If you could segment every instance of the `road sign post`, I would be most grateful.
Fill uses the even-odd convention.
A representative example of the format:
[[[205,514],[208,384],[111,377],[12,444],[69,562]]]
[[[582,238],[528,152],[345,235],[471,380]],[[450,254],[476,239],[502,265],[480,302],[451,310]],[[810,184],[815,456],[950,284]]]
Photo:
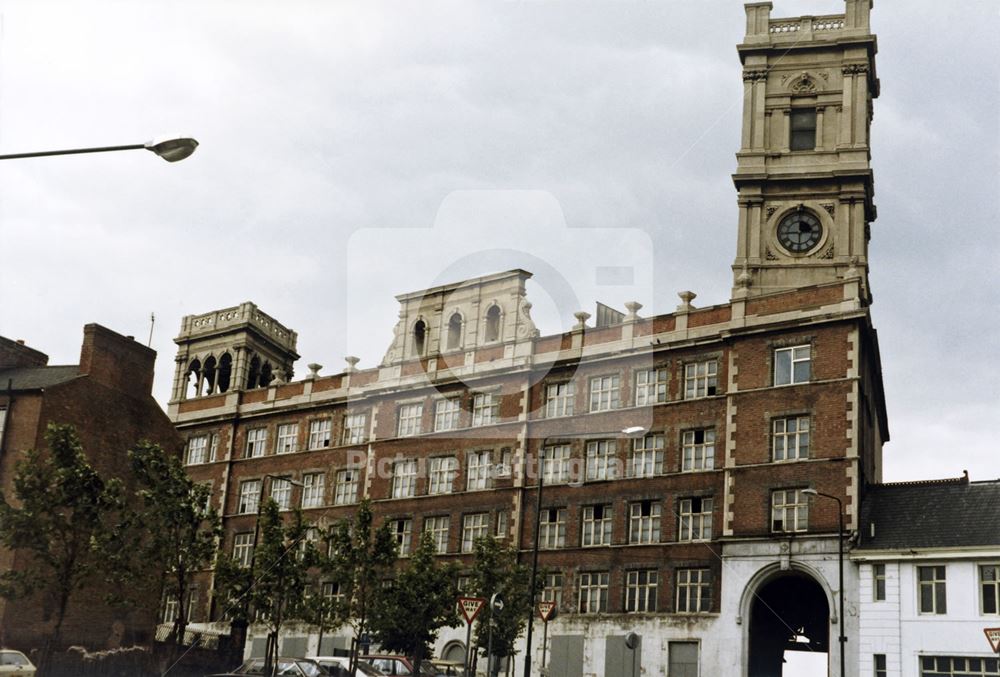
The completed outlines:
[[[482,609],[486,601],[484,598],[466,597],[459,597],[458,603],[462,613],[467,623],[467,633],[466,652],[464,670],[465,677],[470,677],[471,673],[471,626],[476,617]]]
[[[984,632],[990,644],[992,651],[1000,656],[1000,628],[985,628]]]
[[[543,674],[546,669],[547,647],[547,629],[549,621],[552,617],[555,611],[556,602],[548,601],[543,601],[538,603],[538,611],[539,615],[543,621],[543,641],[542,645],[543,649],[541,667]]]

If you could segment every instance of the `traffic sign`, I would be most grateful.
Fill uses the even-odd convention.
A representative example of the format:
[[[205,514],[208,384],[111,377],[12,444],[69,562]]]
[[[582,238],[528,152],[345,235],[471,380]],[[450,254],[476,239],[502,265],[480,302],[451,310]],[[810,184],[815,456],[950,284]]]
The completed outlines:
[[[552,601],[543,601],[538,603],[538,612],[543,621],[548,622],[551,618],[555,609],[556,604]]]
[[[989,628],[983,629],[994,653],[1000,653],[1000,628]]]
[[[471,624],[483,607],[486,601],[484,598],[468,597],[459,597],[458,601],[467,623]]]

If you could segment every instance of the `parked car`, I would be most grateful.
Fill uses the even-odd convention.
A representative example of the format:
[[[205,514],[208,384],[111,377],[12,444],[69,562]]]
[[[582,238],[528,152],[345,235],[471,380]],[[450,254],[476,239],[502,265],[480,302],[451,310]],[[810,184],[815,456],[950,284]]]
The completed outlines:
[[[327,670],[330,675],[334,677],[350,677],[349,666],[350,659],[347,657],[327,657],[319,656],[310,658],[315,661],[322,667]],[[365,661],[359,659],[357,667],[357,673],[363,677],[383,677],[385,674]]]
[[[27,677],[34,677],[36,673],[36,668],[24,654],[15,650],[4,649],[0,651],[0,675],[15,675]]]
[[[327,677],[328,673],[319,663],[310,659],[281,657],[276,659],[277,667],[274,674],[283,677]],[[249,658],[237,668],[227,673],[219,673],[206,677],[238,677],[244,675],[264,675],[264,658]]]
[[[413,664],[409,657],[398,655],[367,655],[360,658],[387,675],[414,675]],[[431,664],[430,659],[422,661],[420,677],[436,677],[437,673],[435,669]]]
[[[464,670],[464,664],[460,662],[437,659],[433,659],[429,662],[435,668],[437,677],[461,677]]]

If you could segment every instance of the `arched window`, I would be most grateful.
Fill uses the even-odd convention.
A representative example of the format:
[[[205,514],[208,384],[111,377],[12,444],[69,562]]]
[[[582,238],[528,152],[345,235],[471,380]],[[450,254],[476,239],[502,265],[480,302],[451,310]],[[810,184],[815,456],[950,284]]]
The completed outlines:
[[[461,337],[463,321],[460,314],[456,312],[451,317],[448,324],[447,347],[450,351],[461,347]]]
[[[217,364],[214,356],[210,356],[205,361],[204,366],[202,371],[204,384],[204,394],[209,395],[213,394],[215,390],[217,372],[216,367]]]
[[[186,397],[200,397],[201,362],[195,358],[190,364],[185,375],[185,387]]]
[[[414,326],[413,332],[414,350],[415,354],[420,355],[424,354],[426,339],[426,325],[423,320],[418,320]]]
[[[227,352],[221,356],[219,362],[218,375],[217,380],[219,393],[223,393],[229,390],[232,373],[232,356]]]
[[[498,305],[492,305],[487,311],[485,321],[485,342],[498,341],[500,338],[500,327],[501,311]]]
[[[259,385],[262,387],[267,387],[273,379],[272,367],[269,362],[266,362],[261,369]]]
[[[260,359],[255,355],[250,361],[246,383],[246,388],[251,389],[257,387],[260,373]]]

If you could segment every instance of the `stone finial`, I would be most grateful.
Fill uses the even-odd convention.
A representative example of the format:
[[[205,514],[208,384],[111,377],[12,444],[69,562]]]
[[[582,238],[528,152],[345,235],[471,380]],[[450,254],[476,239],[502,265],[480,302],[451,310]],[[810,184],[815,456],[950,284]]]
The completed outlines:
[[[322,365],[315,363],[311,363],[307,365],[307,366],[310,371],[306,378],[310,380],[314,380],[319,377],[319,372],[322,368]]]
[[[287,381],[286,370],[279,368],[274,371],[273,378],[268,385],[271,386],[284,385]]]
[[[845,279],[852,279],[861,277],[861,274],[858,268],[859,259],[855,256],[850,259],[850,266],[846,271],[844,275]]]
[[[574,317],[577,319],[577,324],[572,328],[575,330],[582,330],[586,328],[586,322],[591,316],[591,314],[585,311],[579,311],[574,313]]]
[[[698,295],[691,291],[682,291],[677,294],[683,302],[677,307],[677,312],[688,312],[695,309],[691,302]]]
[[[638,312],[644,305],[636,301],[629,301],[624,304],[628,312],[625,318],[625,322],[633,322],[639,319]]]
[[[353,373],[357,371],[357,364],[360,360],[360,358],[355,356],[347,356],[343,359],[349,364],[345,370],[346,373]]]

